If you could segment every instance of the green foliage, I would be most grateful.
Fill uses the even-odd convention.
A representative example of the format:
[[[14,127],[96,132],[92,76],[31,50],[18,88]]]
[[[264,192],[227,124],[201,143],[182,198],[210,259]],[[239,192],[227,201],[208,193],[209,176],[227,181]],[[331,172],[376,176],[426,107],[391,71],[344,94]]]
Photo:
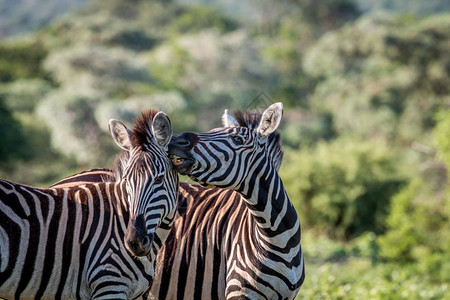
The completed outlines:
[[[318,83],[310,100],[313,110],[330,112],[333,116],[335,129],[338,134],[350,134],[366,138],[380,135],[396,139],[397,143],[407,143],[426,136],[426,132],[434,126],[433,118],[436,111],[447,106],[450,83],[450,75],[446,67],[450,62],[447,54],[450,50],[448,41],[450,37],[450,15],[435,16],[420,21],[408,20],[387,15],[376,15],[361,18],[354,24],[323,36],[316,45],[309,50],[304,60],[304,68],[307,74],[316,78]]]
[[[34,110],[40,99],[50,91],[52,87],[47,81],[40,79],[23,79],[21,80],[17,80],[9,84],[0,85],[0,96],[4,99],[6,106],[8,106],[10,110],[17,112],[23,113],[27,113],[33,116]]]
[[[153,79],[148,72],[145,59],[137,56],[135,52],[122,48],[88,47],[80,47],[66,48],[62,50],[56,50],[51,53],[45,62],[45,68],[54,74],[55,79],[60,85],[61,91],[68,87],[75,87],[81,93],[92,90],[108,96],[112,98],[124,98],[139,92],[146,85],[151,85]]]
[[[15,145],[14,153],[18,154],[22,153],[26,153],[25,159],[15,158],[9,161],[8,166],[1,166],[0,171],[0,177],[17,182],[30,184],[40,186],[47,186],[61,178],[62,174],[69,175],[77,171],[77,166],[75,161],[69,158],[63,156],[51,147],[50,136],[49,130],[42,121],[25,112],[26,113],[16,113],[15,116],[21,127],[20,139]]]
[[[442,269],[448,268],[448,263],[443,263],[442,268],[424,269],[415,263],[401,265],[394,263],[384,263],[372,258],[377,255],[376,237],[373,233],[365,234],[353,241],[344,243],[329,239],[322,235],[315,234],[305,229],[302,238],[303,244],[308,246],[304,248],[304,252],[306,264],[306,279],[296,299],[346,299],[377,299],[381,300],[390,299],[421,299],[447,299],[450,295],[450,286],[447,280],[436,280]]]
[[[441,163],[432,161],[427,163],[429,170],[420,174],[422,176],[415,179],[392,199],[392,204],[387,221],[388,230],[385,235],[379,238],[381,256],[392,261],[399,263],[412,262],[416,263],[420,271],[431,274],[432,279],[438,281],[450,281],[450,226],[450,190],[448,186],[448,179]],[[434,132],[438,155],[447,163],[449,149],[448,142],[449,138],[450,120],[448,111],[442,111],[437,118],[438,122]],[[436,176],[429,176],[436,172],[443,173],[436,181]]]
[[[415,262],[418,264],[418,268],[433,275],[433,280],[446,281],[450,280],[450,266],[449,261],[450,257],[448,254],[450,250],[450,229],[448,225],[450,221],[450,198],[438,197],[429,190],[430,186],[423,181],[415,180],[408,186],[393,198],[391,211],[387,219],[387,223],[388,229],[387,233],[379,238],[381,256],[398,263]]]
[[[236,30],[238,27],[238,23],[230,18],[223,15],[219,10],[210,8],[210,7],[202,5],[195,5],[193,6],[189,6],[178,14],[169,28],[172,31],[178,33],[192,33],[201,31],[206,28],[215,29],[221,32],[228,32]]]
[[[437,149],[439,158],[441,158],[444,162],[448,171],[450,172],[450,135],[449,137],[450,129],[450,110],[446,110],[438,113],[436,118],[437,120],[437,124],[433,132],[434,134],[434,139]]]
[[[24,42],[22,43],[7,43],[0,44],[0,82],[11,82],[20,79],[29,78],[46,77],[47,74],[43,71],[42,64],[43,59],[46,57],[47,53],[46,49],[39,43],[33,42]]]
[[[6,106],[2,98],[0,96],[0,166],[4,167],[8,167],[12,160],[21,159],[29,159],[32,154],[25,150],[28,148],[29,142],[25,138],[22,127],[19,121],[13,116],[11,112]]]
[[[358,8],[352,0],[328,0],[320,1],[298,0],[290,0],[290,1],[298,4],[302,10],[302,16],[305,18],[311,23],[326,29],[334,29],[346,22],[353,20],[359,16]]]
[[[51,145],[60,152],[70,157],[74,157],[79,163],[92,166],[99,162],[105,164],[112,153],[111,140],[107,134],[100,128],[95,119],[93,113],[100,102],[102,98],[95,94],[66,91],[60,91],[48,95],[46,99],[41,102],[37,110],[38,114],[48,127],[51,133]],[[107,124],[102,124],[104,127],[106,128]]]
[[[167,89],[174,89],[182,91],[188,101],[189,113],[194,114],[198,120],[197,127],[206,130],[217,126],[224,108],[239,109],[248,106],[255,94],[259,93],[262,86],[269,91],[274,87],[274,73],[271,65],[265,61],[257,42],[244,31],[239,31],[223,34],[216,30],[205,30],[191,35],[184,35],[163,44],[150,53],[150,72],[152,77],[156,79],[159,84]]]
[[[396,157],[392,155],[392,151],[380,142],[358,142],[348,139],[339,139],[330,143],[320,142],[316,147],[303,149],[297,152],[287,150],[285,160],[282,166],[281,175],[290,197],[302,218],[302,224],[325,232],[331,236],[339,238],[349,238],[368,230],[379,233],[384,231],[384,220],[387,213],[390,198],[397,190],[403,181],[396,168]]]
[[[392,206],[389,217],[387,219],[387,223],[389,230],[386,235],[380,238],[380,243],[382,252],[382,256],[404,262],[411,261],[413,256],[412,252],[414,247],[419,245],[419,241],[422,242],[425,237],[423,235],[424,232],[416,222],[422,218],[421,214],[423,210],[416,206],[413,200],[419,191],[421,183],[417,181],[411,183],[408,187],[394,197],[392,201]]]
[[[367,259],[356,259],[352,258],[342,263],[329,263],[321,265],[310,264],[307,270],[305,283],[298,295],[296,299],[330,299],[353,300],[365,299],[382,300],[389,299],[393,300],[398,299],[403,299],[407,300],[412,299],[418,300],[427,299],[447,299],[450,295],[450,289],[447,283],[436,283],[429,279],[426,273],[419,274],[414,266],[410,266],[401,268],[393,264],[372,266]]]
[[[296,111],[287,112],[284,118],[287,120],[284,125],[282,131],[283,132],[282,136],[283,144],[292,148],[309,147],[314,145],[321,140],[330,140],[336,137],[333,126],[333,122],[331,116],[328,114],[317,115],[313,114],[302,114],[302,112]]]

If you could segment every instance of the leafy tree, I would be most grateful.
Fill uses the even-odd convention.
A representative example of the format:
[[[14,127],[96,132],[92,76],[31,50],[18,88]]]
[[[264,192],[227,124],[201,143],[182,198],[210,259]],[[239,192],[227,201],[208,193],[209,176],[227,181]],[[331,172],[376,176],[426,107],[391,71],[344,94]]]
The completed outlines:
[[[19,79],[30,78],[47,77],[47,73],[42,69],[42,62],[47,55],[47,51],[40,43],[31,41],[33,42],[7,43],[0,44],[0,82],[11,82]]]
[[[228,32],[236,30],[239,27],[238,22],[222,14],[218,9],[214,9],[208,6],[202,5],[194,5],[192,6],[188,6],[182,9],[174,19],[172,24],[168,26],[168,30],[180,34],[199,32],[206,28],[213,29],[223,32]]]
[[[381,254],[385,258],[399,263],[414,262],[418,264],[418,269],[431,275],[434,280],[445,281],[450,280],[450,229],[448,225],[450,221],[450,191],[448,184],[447,172],[439,161],[432,160],[427,163],[427,169],[421,173],[421,177],[416,178],[393,198],[390,212],[387,221],[388,230],[385,235],[379,238]],[[436,128],[433,130],[439,156],[448,165],[449,150],[448,137],[450,121],[450,115],[448,111],[444,111],[438,114],[438,122]],[[439,172],[438,180],[432,175]]]
[[[204,130],[216,127],[224,108],[234,109],[247,107],[252,101],[254,96],[261,92],[261,87],[268,91],[272,90],[275,81],[272,66],[265,61],[256,40],[252,39],[245,31],[239,31],[223,34],[215,30],[205,30],[196,34],[181,36],[173,40],[164,43],[150,54],[150,70],[152,77],[156,78],[159,84],[167,89],[173,89],[182,91],[188,101],[189,112],[196,115],[199,121],[197,125]]]
[[[307,19],[310,23],[328,30],[340,27],[344,23],[356,19],[359,15],[359,11],[357,6],[352,0],[327,0],[323,1],[305,0],[287,0],[300,6],[303,12],[302,16]]]
[[[387,220],[388,231],[385,235],[380,237],[379,241],[382,257],[400,263],[415,262],[419,263],[418,268],[424,272],[430,274],[435,280],[450,281],[450,265],[449,260],[450,242],[448,225],[450,221],[450,198],[440,196],[430,188],[430,184],[418,178],[393,198],[391,210]]]
[[[304,67],[307,74],[316,78],[318,83],[309,101],[314,110],[325,111],[332,114],[336,132],[340,134],[350,134],[367,138],[380,135],[400,143],[409,143],[418,139],[428,143],[426,133],[434,127],[434,115],[437,110],[445,107],[450,87],[450,74],[447,67],[449,63],[450,15],[434,16],[417,22],[387,15],[377,15],[360,18],[356,23],[324,36],[316,45],[309,50],[304,60]]]
[[[80,92],[74,92],[63,90],[49,94],[38,106],[37,112],[42,119],[47,125],[51,133],[51,142],[54,148],[69,157],[74,157],[81,164],[94,167],[99,163],[101,165],[105,164],[112,155],[112,148],[110,142],[106,133],[104,133],[97,123],[94,117],[94,111],[102,99],[94,93]],[[108,124],[102,124],[106,129]]]

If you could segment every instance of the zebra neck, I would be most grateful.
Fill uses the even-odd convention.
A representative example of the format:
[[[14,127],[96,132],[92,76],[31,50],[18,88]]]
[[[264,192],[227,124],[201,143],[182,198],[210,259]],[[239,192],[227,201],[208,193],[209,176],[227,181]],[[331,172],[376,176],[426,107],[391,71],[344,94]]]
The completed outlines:
[[[271,239],[279,239],[280,245],[284,245],[288,243],[300,243],[300,224],[298,216],[284,188],[282,181],[275,169],[270,167],[247,180],[244,188],[240,191],[241,197],[245,202],[253,217],[259,229],[263,234]]]

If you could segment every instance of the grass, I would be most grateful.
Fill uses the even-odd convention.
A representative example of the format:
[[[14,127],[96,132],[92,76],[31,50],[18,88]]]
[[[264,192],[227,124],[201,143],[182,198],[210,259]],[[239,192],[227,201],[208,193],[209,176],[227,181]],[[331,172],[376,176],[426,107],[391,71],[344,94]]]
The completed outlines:
[[[392,299],[450,299],[450,282],[439,282],[433,280],[434,276],[419,271],[414,264],[403,265],[381,262],[373,255],[375,236],[371,234],[367,234],[349,243],[338,242],[330,240],[322,236],[304,233],[302,244],[305,252],[306,274],[306,280],[296,299],[344,299],[348,300],[373,299],[387,300]]]

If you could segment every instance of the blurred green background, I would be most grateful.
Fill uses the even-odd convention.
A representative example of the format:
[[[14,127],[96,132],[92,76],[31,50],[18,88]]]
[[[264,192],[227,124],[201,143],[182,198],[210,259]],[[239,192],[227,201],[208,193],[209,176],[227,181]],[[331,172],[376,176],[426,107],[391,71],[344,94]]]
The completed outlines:
[[[450,190],[449,186],[450,154],[450,2],[446,0],[277,0],[212,0],[208,1],[80,0],[2,0],[0,6],[0,177],[27,184],[45,186],[75,172],[95,167],[110,167],[117,150],[107,132],[107,120],[114,118],[130,123],[142,110],[154,107],[169,113],[176,133],[189,130],[205,131],[218,126],[224,109],[264,108],[273,102],[283,101],[285,109],[282,132],[285,155],[280,174],[302,221],[307,278],[297,299],[450,299]]]

